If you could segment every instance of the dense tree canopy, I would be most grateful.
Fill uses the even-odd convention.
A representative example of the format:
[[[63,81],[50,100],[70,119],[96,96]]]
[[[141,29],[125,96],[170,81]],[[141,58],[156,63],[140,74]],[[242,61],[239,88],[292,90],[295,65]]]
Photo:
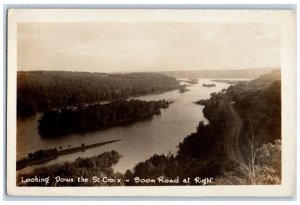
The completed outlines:
[[[51,71],[20,71],[17,75],[17,112],[18,116],[26,116],[31,115],[38,111],[44,112],[51,108],[90,102],[124,98],[132,96],[147,94],[172,90],[178,88],[179,83],[175,78],[159,73],[136,73],[114,74],[79,72]]]
[[[155,114],[159,114],[161,108],[167,108],[171,102],[163,100],[157,101],[128,100],[116,100],[106,104],[96,104],[83,106],[79,106],[75,108],[69,108],[55,109],[44,113],[41,118],[38,122],[38,128],[40,133],[45,136],[54,136],[76,132],[92,131],[110,127],[118,125],[129,122],[133,122]]]

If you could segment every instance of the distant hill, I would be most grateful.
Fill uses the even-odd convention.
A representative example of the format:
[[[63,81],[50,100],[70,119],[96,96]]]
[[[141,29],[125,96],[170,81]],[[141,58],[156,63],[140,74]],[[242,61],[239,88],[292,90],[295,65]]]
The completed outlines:
[[[132,96],[142,95],[173,90],[178,88],[179,83],[175,78],[159,73],[137,73],[115,74],[92,73],[84,72],[50,71],[19,71],[17,75],[17,112],[18,116],[27,116],[35,114],[37,111],[44,112],[54,107],[59,107],[69,105],[76,105],[76,104],[125,98]]]
[[[172,77],[181,78],[227,78],[225,79],[232,78],[256,78],[271,71],[281,69],[279,68],[263,68],[259,69],[245,69],[225,70],[206,70],[186,71],[169,71],[161,72]]]

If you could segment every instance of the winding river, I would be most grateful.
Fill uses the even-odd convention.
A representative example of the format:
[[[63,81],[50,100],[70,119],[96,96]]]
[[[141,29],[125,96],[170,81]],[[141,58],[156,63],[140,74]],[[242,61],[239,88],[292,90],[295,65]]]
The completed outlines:
[[[124,172],[128,169],[132,169],[137,163],[146,160],[154,154],[161,154],[176,153],[176,146],[187,136],[194,131],[200,121],[204,121],[204,123],[208,123],[202,112],[203,106],[192,103],[201,99],[207,99],[212,92],[218,92],[225,88],[229,87],[229,84],[216,82],[212,82],[208,79],[199,79],[199,83],[191,85],[187,87],[190,91],[179,94],[178,90],[158,94],[136,97],[133,99],[150,100],[172,99],[176,101],[168,109],[162,110],[161,115],[155,115],[149,119],[130,124],[130,125],[116,127],[105,130],[80,134],[71,134],[60,138],[50,139],[41,137],[38,132],[37,127],[37,122],[41,114],[37,114],[31,117],[17,120],[17,159],[27,156],[28,153],[41,149],[54,148],[61,148],[65,149],[69,147],[75,147],[80,146],[83,142],[87,145],[112,140],[122,140],[117,142],[76,153],[62,156],[39,166],[45,166],[56,163],[66,161],[72,161],[79,157],[88,157],[96,155],[106,151],[116,150],[123,156],[119,162],[113,167],[115,171]],[[217,87],[202,87],[203,83],[214,83]],[[24,171],[33,168],[27,166]]]

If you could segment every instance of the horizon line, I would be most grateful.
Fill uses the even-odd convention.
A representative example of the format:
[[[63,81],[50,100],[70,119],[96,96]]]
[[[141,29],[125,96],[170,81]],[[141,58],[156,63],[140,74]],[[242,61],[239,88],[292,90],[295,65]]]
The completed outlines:
[[[54,72],[52,71],[63,72],[77,72],[96,73],[150,73],[169,72],[186,72],[205,71],[229,71],[248,70],[261,70],[265,69],[274,70],[281,70],[281,68],[279,65],[278,67],[274,66],[275,67],[267,67],[249,68],[244,68],[226,69],[209,69],[193,70],[170,70],[152,71],[122,71],[104,72],[99,71],[93,72],[94,71],[76,70],[18,70],[17,68],[17,72],[34,72],[45,71],[49,71]]]

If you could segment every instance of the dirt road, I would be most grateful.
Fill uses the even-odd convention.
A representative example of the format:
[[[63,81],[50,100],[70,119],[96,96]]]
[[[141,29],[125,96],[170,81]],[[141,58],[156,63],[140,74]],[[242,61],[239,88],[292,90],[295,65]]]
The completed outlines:
[[[224,148],[227,153],[229,158],[233,161],[235,161],[242,164],[245,164],[245,161],[240,149],[239,142],[240,135],[243,123],[243,122],[231,103],[227,102],[226,104],[232,119],[228,127],[225,139],[225,143]]]

